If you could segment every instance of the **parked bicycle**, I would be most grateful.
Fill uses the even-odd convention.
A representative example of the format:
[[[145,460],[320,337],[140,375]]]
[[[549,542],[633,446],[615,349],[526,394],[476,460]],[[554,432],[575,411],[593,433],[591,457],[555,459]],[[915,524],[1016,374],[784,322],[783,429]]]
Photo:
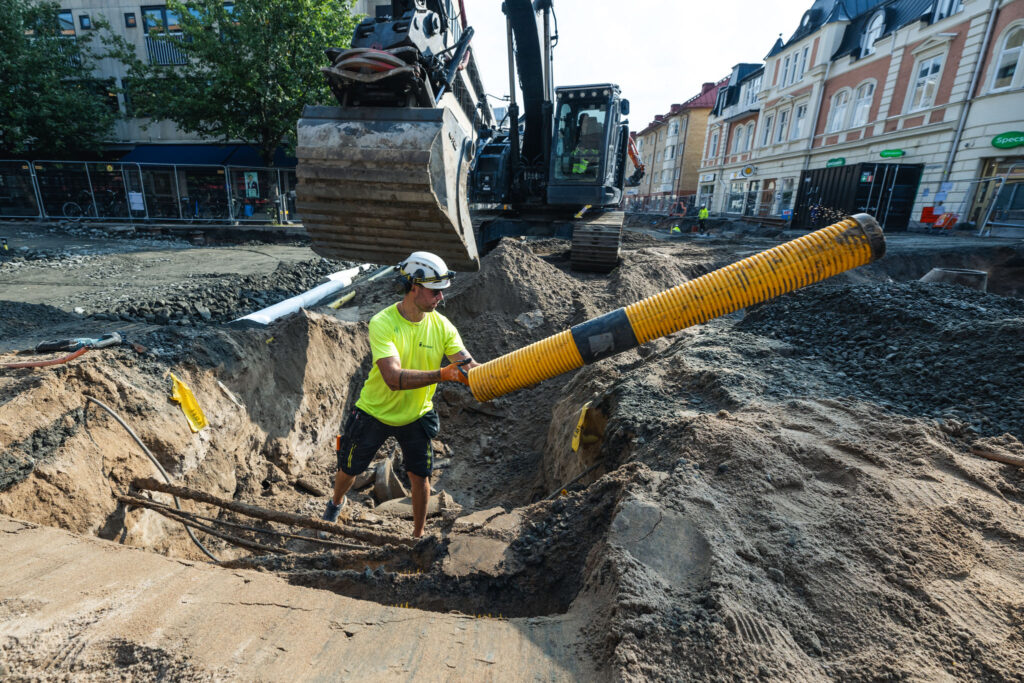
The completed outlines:
[[[65,202],[62,207],[62,213],[65,218],[74,222],[86,219],[124,217],[127,215],[125,202],[113,190],[100,190],[94,195],[86,190],[82,190],[75,200]]]

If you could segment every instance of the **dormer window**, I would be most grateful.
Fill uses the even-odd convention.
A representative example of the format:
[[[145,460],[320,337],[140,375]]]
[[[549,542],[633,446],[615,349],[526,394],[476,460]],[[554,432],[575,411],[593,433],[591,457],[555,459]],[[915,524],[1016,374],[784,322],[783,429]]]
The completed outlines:
[[[962,9],[962,0],[937,0],[935,7],[935,12],[933,18],[933,23],[937,22],[958,12]]]
[[[874,51],[874,44],[883,34],[885,26],[885,21],[884,12],[877,12],[871,19],[863,37],[861,56],[871,55]]]

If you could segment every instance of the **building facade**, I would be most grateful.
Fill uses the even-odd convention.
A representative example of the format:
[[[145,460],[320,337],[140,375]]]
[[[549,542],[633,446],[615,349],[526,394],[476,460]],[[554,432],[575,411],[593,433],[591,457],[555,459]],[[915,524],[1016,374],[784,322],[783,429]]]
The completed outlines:
[[[818,0],[805,14],[789,42],[778,41],[765,59],[754,115],[728,104],[713,111],[705,147],[702,191],[713,195],[712,210],[731,215],[792,220],[797,227],[817,228],[838,214],[862,211],[874,214],[887,229],[954,224],[991,228],[1024,227],[1024,60],[1024,0],[890,0],[886,2]],[[755,134],[748,158],[716,148],[716,137],[732,140],[737,127],[754,124]],[[734,71],[733,76],[747,84],[754,78]],[[746,148],[749,133],[739,133],[740,149]]]
[[[637,147],[647,171],[639,186],[635,188],[627,188],[627,206],[632,212],[679,212],[683,206],[691,209],[697,190],[697,178],[708,115],[716,99],[721,83],[704,83],[700,93],[680,104],[673,104],[668,113],[656,116],[654,121],[636,135]]]

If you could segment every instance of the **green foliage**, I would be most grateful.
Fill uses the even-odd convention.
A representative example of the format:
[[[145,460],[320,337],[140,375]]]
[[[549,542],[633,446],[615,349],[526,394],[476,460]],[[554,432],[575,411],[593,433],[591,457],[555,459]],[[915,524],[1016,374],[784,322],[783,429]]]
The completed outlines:
[[[3,156],[26,156],[60,158],[73,158],[78,155],[98,152],[118,116],[116,108],[112,107],[107,84],[92,78],[95,63],[115,50],[125,49],[125,44],[109,33],[109,26],[102,20],[94,21],[95,29],[72,37],[62,37],[57,19],[60,5],[47,1],[36,3],[29,0],[0,0],[0,147]]]
[[[305,104],[321,104],[333,101],[320,69],[328,63],[323,51],[329,47],[347,47],[357,20],[351,13],[352,0],[264,0],[260,2],[237,2],[229,11],[220,0],[199,0],[185,4],[170,0],[166,6],[180,18],[181,36],[150,28],[149,38],[169,40],[186,57],[184,65],[153,65],[128,57],[132,104],[140,111],[150,114],[154,120],[173,120],[181,130],[226,142],[240,140],[256,145],[268,166],[277,147],[294,148],[296,123]]]

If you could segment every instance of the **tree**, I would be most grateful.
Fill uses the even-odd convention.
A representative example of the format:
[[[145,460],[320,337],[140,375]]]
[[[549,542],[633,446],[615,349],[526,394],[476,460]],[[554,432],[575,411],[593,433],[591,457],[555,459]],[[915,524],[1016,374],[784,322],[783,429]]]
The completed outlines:
[[[227,142],[240,140],[256,145],[265,164],[271,165],[276,148],[294,149],[296,125],[304,104],[323,104],[331,101],[330,91],[320,69],[327,64],[324,49],[348,46],[357,19],[350,13],[353,0],[267,0],[226,5],[220,0],[199,0],[185,4],[172,0],[167,3],[169,15],[178,18],[182,32],[178,36],[161,26],[149,27],[149,38],[169,40],[184,55],[184,65],[151,65],[125,54],[131,80],[131,101],[154,120],[172,120],[184,131]]]
[[[0,151],[6,156],[32,155],[37,157],[68,158],[99,152],[118,115],[112,88],[92,76],[96,62],[112,53],[126,49],[127,43],[110,34],[108,25],[101,20],[95,22],[96,29],[79,36],[74,35],[73,24],[62,28],[71,32],[71,36],[64,36],[59,20],[60,6],[54,2],[33,3],[29,0],[0,0]]]

